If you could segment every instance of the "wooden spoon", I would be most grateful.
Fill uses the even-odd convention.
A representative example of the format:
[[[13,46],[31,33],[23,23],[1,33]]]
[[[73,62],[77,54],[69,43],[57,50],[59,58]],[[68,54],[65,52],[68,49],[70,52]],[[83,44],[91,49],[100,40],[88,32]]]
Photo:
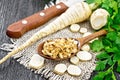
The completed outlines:
[[[79,50],[82,46],[83,45],[89,41],[97,37],[107,34],[107,31],[105,30],[101,30],[99,31],[85,37],[79,38],[74,39],[77,40],[79,45],[78,44],[78,48]],[[53,58],[47,55],[45,55],[42,53],[43,47],[43,46],[45,42],[41,42],[43,43],[40,43],[38,47],[38,51],[39,55],[40,55],[45,58],[48,59],[59,61],[60,60],[64,60],[69,58],[75,55],[76,53],[71,54],[71,56],[66,58]]]

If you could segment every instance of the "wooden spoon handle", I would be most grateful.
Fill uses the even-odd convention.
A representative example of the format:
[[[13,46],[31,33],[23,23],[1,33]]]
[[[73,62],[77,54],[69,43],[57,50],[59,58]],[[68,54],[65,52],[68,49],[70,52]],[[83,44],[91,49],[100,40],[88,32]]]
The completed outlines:
[[[47,9],[41,11],[30,16],[16,22],[8,26],[6,34],[10,37],[13,38],[18,38],[25,34],[27,32],[38,27],[42,25],[54,17],[58,16],[59,15],[65,11],[68,7],[63,3],[62,2],[58,4]]]
[[[80,42],[81,46],[91,40],[97,37],[107,34],[107,31],[105,30],[101,30],[92,34],[82,38],[78,38],[78,39]]]

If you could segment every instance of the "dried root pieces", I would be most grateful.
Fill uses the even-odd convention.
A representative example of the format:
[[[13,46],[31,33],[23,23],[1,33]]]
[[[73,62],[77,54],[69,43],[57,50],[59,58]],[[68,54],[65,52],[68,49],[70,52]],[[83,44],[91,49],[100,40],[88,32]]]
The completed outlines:
[[[77,47],[78,43],[73,39],[69,38],[63,39],[65,38],[59,38],[61,39],[50,40],[44,43],[43,50],[42,51],[44,55],[47,55],[51,57],[52,58],[56,59],[57,58],[61,58],[61,59],[69,57],[73,54],[71,53],[76,53],[78,50],[78,45]]]

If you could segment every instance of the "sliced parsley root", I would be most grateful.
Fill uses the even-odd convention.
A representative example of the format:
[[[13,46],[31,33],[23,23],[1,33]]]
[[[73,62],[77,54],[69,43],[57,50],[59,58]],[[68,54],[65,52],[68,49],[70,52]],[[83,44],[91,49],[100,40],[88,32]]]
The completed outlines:
[[[108,35],[104,36],[98,40],[96,40],[92,43],[91,44],[91,48],[94,52],[98,52],[99,53],[96,57],[97,61],[96,63],[96,67],[95,71],[98,73],[96,75],[92,77],[92,80],[117,80],[116,75],[113,73],[117,72],[120,73],[120,0],[86,0],[86,2],[91,3],[95,3],[99,4],[99,7],[102,8],[106,9],[109,12],[110,16],[109,15],[108,20],[106,26],[104,26],[104,29],[106,29],[108,33],[106,34]]]
[[[100,29],[104,26],[105,26],[107,22],[107,18],[109,15],[108,11],[104,9],[100,8],[98,9],[96,9],[92,14],[90,18],[91,27],[95,30],[99,30]]]

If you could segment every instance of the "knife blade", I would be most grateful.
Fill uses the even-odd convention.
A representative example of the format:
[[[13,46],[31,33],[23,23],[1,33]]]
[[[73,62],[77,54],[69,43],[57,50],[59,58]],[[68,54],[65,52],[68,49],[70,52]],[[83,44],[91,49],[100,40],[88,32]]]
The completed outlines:
[[[34,14],[23,19],[13,23],[10,25],[8,27],[6,31],[7,36],[9,36],[11,38],[19,38],[25,34],[25,33],[38,27],[44,24],[50,20],[51,19],[57,16],[58,16],[64,12],[72,5],[78,2],[84,1],[82,0],[69,0],[67,1],[63,2],[65,1],[63,1],[55,5],[44,10],[38,12]]]

